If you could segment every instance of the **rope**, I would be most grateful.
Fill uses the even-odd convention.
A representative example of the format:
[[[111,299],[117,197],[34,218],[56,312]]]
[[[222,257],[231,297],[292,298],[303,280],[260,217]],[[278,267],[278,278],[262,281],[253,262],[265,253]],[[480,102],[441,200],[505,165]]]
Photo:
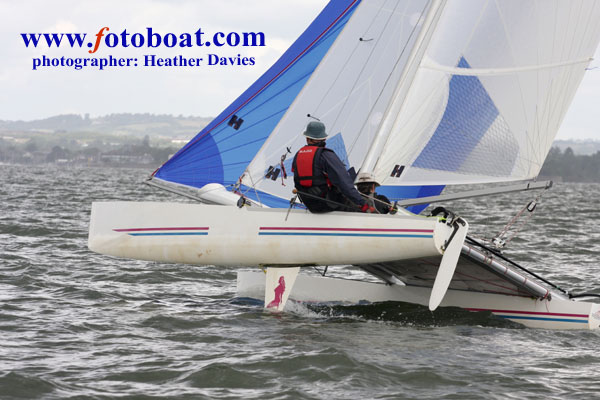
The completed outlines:
[[[345,204],[340,203],[326,198],[324,198],[294,189],[296,193],[301,195],[300,200],[302,196],[306,196],[315,199],[334,205],[341,206],[345,208],[350,207],[353,205],[358,210],[362,209],[361,208],[361,207],[353,203]]]
[[[570,295],[568,296],[573,299],[574,298],[591,297],[596,297],[600,298],[600,294],[588,293],[582,293],[584,294]]]
[[[504,247],[517,236],[517,235],[530,220],[531,219],[544,192],[539,193],[534,200],[532,200],[519,211],[505,226],[491,241],[496,247],[496,248],[500,249]],[[519,219],[527,210],[529,213],[527,217],[517,228],[509,237],[508,234],[512,226],[516,224]],[[502,237],[506,236],[506,238]]]
[[[365,199],[374,201],[389,207],[389,213],[393,215],[394,214],[398,211],[397,205],[394,203],[390,203],[379,199],[374,196],[368,195],[363,193],[359,191],[359,194]],[[377,209],[375,206],[375,208],[378,214],[382,214]]]

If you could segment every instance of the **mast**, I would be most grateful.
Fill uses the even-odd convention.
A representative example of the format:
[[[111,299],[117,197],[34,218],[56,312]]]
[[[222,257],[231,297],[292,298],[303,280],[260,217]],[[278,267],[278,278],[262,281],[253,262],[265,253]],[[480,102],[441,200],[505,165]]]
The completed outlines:
[[[373,173],[375,166],[377,162],[377,158],[391,133],[395,129],[396,117],[400,113],[416,73],[436,27],[445,5],[446,0],[433,0],[423,22],[423,27],[420,31],[412,49],[405,67],[399,80],[393,95],[392,100],[384,114],[383,120],[380,127],[376,133],[372,143],[360,169],[360,172]]]

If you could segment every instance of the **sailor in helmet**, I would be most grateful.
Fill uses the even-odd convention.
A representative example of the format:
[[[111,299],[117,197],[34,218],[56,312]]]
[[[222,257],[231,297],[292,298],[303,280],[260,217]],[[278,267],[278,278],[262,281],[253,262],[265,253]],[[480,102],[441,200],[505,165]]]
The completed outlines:
[[[368,173],[359,173],[356,179],[356,185],[358,190],[366,199],[367,203],[370,206],[375,208],[377,213],[384,214],[389,213],[392,208],[389,200],[386,196],[377,194],[375,191],[380,184],[372,174]]]
[[[307,144],[296,153],[292,165],[295,187],[300,199],[309,210],[314,213],[321,213],[333,211],[351,211],[376,212],[375,208],[369,206],[354,186],[353,181],[342,162],[334,151],[325,147],[327,135],[325,125],[318,121],[311,121],[307,126],[303,134],[306,138]]]

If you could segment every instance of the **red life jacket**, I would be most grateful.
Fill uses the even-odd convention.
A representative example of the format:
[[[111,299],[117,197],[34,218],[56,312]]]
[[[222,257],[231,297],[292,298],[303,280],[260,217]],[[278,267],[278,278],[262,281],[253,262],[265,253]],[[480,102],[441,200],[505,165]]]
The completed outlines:
[[[329,185],[329,182],[323,174],[316,176],[314,174],[316,164],[320,158],[321,152],[324,150],[330,150],[323,147],[311,145],[307,145],[300,149],[293,160],[292,171],[294,174],[294,181],[296,186],[308,187],[325,185]]]

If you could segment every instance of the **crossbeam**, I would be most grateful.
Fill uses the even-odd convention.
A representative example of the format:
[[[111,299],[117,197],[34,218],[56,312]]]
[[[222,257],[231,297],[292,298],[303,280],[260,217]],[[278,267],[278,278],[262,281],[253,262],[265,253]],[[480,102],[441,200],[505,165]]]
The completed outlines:
[[[410,199],[399,200],[396,204],[398,206],[405,207],[409,206],[434,203],[461,199],[485,196],[497,194],[533,190],[545,190],[552,187],[552,181],[547,181],[543,182],[531,182],[520,184],[491,188],[467,191],[449,194]]]
[[[201,202],[205,202],[199,195],[195,193],[197,189],[188,188],[182,185],[176,184],[158,179],[153,177],[142,182],[150,186],[156,187],[165,191],[179,195]]]

